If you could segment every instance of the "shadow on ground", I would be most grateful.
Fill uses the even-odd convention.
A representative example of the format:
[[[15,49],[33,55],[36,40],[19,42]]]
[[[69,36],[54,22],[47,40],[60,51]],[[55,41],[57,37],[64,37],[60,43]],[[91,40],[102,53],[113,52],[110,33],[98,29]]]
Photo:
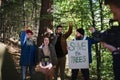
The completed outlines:
[[[7,51],[9,50],[6,50],[4,56],[2,68],[2,80],[22,80],[20,78],[20,74],[17,72],[15,64],[11,54]]]
[[[30,80],[45,80],[45,79],[44,75],[40,72],[35,72],[35,73],[31,78]]]

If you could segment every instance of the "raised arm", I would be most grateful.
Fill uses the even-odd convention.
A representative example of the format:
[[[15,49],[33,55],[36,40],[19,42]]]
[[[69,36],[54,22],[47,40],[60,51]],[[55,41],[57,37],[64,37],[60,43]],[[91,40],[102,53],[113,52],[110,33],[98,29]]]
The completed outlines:
[[[73,24],[72,22],[69,22],[69,27],[68,31],[63,35],[67,38],[72,34]]]

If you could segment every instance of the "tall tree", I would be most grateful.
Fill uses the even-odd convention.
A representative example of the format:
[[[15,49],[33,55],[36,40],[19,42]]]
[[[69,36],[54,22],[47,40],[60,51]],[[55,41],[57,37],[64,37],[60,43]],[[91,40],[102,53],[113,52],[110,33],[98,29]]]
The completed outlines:
[[[23,26],[27,25],[26,24],[25,13],[25,0],[22,0],[23,6]]]
[[[2,42],[6,41],[5,40],[5,22],[6,12],[6,8],[5,8],[7,4],[7,1],[5,0],[3,0],[1,4],[1,12],[0,10],[1,17],[0,15],[1,19],[1,22],[0,20],[1,26],[1,34]]]
[[[97,80],[101,80],[101,76],[100,63],[101,62],[100,59],[100,51],[98,46],[100,45],[96,44],[95,43],[96,51],[95,49],[96,53],[96,56],[97,64],[96,68],[97,66]],[[95,16],[93,6],[93,0],[89,0],[90,4],[90,8],[92,20],[92,25],[95,29],[96,24],[95,23]]]
[[[41,9],[40,16],[40,20],[39,25],[40,23],[39,27],[39,31],[37,41],[38,46],[41,45],[43,36],[45,31],[46,31],[47,27],[52,28],[53,26],[53,21],[52,10],[53,4],[53,0],[41,0]]]

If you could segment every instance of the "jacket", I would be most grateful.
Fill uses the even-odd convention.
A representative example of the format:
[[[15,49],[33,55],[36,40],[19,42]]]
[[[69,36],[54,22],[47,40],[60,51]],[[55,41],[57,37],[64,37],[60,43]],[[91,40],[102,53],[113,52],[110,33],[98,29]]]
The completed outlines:
[[[67,47],[67,43],[66,39],[72,34],[72,26],[69,26],[69,30],[64,34],[62,34],[61,39],[61,44],[62,50],[65,56],[68,52]],[[54,36],[54,41],[53,39],[52,44],[54,44],[54,47],[57,41],[58,36],[56,36],[58,35]]]
[[[20,65],[23,66],[34,66],[35,64],[35,48],[36,48],[35,44],[31,45],[27,45],[26,42],[25,43],[21,45],[21,50],[20,61]]]
[[[57,58],[54,47],[52,47],[54,46],[50,44],[49,47],[50,53],[50,57],[52,65],[56,65],[57,63]],[[38,59],[40,63],[42,61],[42,57],[44,57],[43,53],[44,55],[43,51],[43,47],[42,49],[43,45],[42,44],[42,46],[38,48]]]

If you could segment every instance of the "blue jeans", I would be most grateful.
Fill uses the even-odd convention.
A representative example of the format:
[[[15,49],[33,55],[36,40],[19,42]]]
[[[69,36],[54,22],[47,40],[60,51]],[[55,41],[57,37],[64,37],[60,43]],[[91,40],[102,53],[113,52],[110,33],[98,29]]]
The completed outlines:
[[[34,66],[21,66],[22,79],[23,80],[27,79],[26,78],[26,72],[29,67],[30,76],[32,76],[34,72],[35,71]]]

